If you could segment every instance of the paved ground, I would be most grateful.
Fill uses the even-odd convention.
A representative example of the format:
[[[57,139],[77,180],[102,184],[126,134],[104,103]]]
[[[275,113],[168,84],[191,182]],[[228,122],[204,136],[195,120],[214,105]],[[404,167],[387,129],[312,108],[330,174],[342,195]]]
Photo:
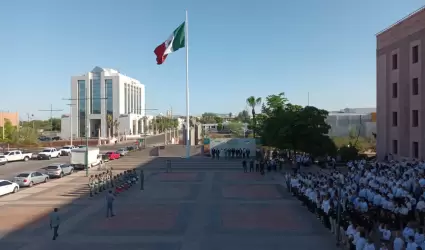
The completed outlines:
[[[13,178],[18,173],[29,171],[36,171],[48,166],[49,164],[56,163],[64,163],[69,162],[69,156],[64,156],[64,157],[47,160],[33,160],[26,162],[12,162],[2,166],[0,166],[0,179],[5,179],[9,180]],[[101,146],[100,149],[101,152],[114,151],[125,146],[134,145],[135,141],[136,140],[133,140],[115,145]],[[164,142],[165,138],[164,133],[160,135],[150,136],[146,138],[146,144],[147,146],[160,144]]]
[[[241,249],[246,250],[303,249],[334,250],[334,238],[304,209],[300,209],[300,204],[289,195],[283,187],[280,174],[262,176],[256,173],[242,173],[240,160],[215,160],[196,157],[190,159],[172,158],[172,173],[164,173],[165,158],[147,158],[141,153],[130,156],[113,167],[123,169],[142,164],[146,174],[145,191],[140,191],[138,185],[118,196],[115,209],[118,216],[109,219],[105,218],[105,204],[103,195],[93,198],[87,198],[77,192],[74,197],[68,195],[67,191],[82,185],[84,179],[79,177],[63,183],[54,188],[47,189],[36,195],[18,200],[1,202],[0,229],[5,234],[0,243],[1,249],[40,250],[60,249],[65,250],[78,249],[105,250],[113,249],[180,250],[230,250]],[[45,216],[53,207],[62,205],[61,214],[63,222],[60,229],[60,238],[56,241],[51,241],[51,234]],[[15,232],[6,234],[15,227]]]

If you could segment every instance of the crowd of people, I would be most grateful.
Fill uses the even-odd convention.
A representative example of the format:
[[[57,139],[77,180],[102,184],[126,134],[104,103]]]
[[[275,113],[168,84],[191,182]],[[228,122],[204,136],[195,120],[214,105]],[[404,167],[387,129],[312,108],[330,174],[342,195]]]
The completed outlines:
[[[340,233],[342,241],[347,248],[358,250],[388,249],[401,250],[410,250],[425,249],[425,239],[423,231],[425,212],[425,163],[416,161],[400,161],[368,162],[361,160],[348,163],[344,171],[331,170],[315,172],[297,171],[293,174],[288,173],[286,177],[288,188],[302,203],[311,212],[315,214],[332,233]],[[376,235],[379,235],[379,244],[377,240]]]
[[[246,148],[212,148],[211,151],[211,157],[214,159],[220,159],[220,157],[223,157],[227,159],[234,158],[250,158],[251,154],[250,149]]]

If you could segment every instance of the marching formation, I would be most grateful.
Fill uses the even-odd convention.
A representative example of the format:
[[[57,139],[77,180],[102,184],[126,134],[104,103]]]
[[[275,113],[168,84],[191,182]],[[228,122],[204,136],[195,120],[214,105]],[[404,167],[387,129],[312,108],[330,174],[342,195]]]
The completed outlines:
[[[114,191],[115,194],[118,194],[128,189],[139,180],[139,176],[137,174],[136,169],[131,170],[127,170],[121,173],[114,175],[113,176],[112,169],[102,173],[90,176],[89,181],[90,195],[91,197],[106,190],[111,188],[115,188]]]

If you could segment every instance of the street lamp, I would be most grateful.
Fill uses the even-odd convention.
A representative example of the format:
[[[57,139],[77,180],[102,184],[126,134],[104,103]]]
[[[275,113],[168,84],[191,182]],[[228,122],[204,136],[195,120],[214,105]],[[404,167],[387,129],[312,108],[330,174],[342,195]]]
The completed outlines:
[[[70,123],[70,144],[72,147],[73,143],[73,117],[72,119],[73,114],[72,112],[73,106],[77,105],[75,104],[69,103],[71,104],[67,104],[70,108],[70,113],[69,117]]]

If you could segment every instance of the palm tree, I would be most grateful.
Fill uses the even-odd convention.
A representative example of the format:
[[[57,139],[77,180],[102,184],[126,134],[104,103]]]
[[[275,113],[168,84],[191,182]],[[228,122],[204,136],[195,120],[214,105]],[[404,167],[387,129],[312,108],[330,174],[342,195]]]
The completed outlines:
[[[251,107],[252,111],[253,121],[253,135],[255,139],[256,137],[256,117],[255,108],[256,106],[260,106],[262,101],[260,96],[257,98],[253,96],[250,96],[246,101],[247,105]]]
[[[113,127],[114,129],[113,134],[116,136],[118,136],[118,132],[120,123],[118,120],[119,119],[115,119],[113,122]]]
[[[149,129],[149,125],[147,124],[148,120],[146,119],[149,117],[145,116],[143,118],[143,130],[145,134],[147,133]]]
[[[111,136],[111,129],[113,128],[114,122],[113,118],[111,114],[108,114],[107,117],[107,121],[106,119],[107,124],[107,128],[108,138],[112,137]]]

